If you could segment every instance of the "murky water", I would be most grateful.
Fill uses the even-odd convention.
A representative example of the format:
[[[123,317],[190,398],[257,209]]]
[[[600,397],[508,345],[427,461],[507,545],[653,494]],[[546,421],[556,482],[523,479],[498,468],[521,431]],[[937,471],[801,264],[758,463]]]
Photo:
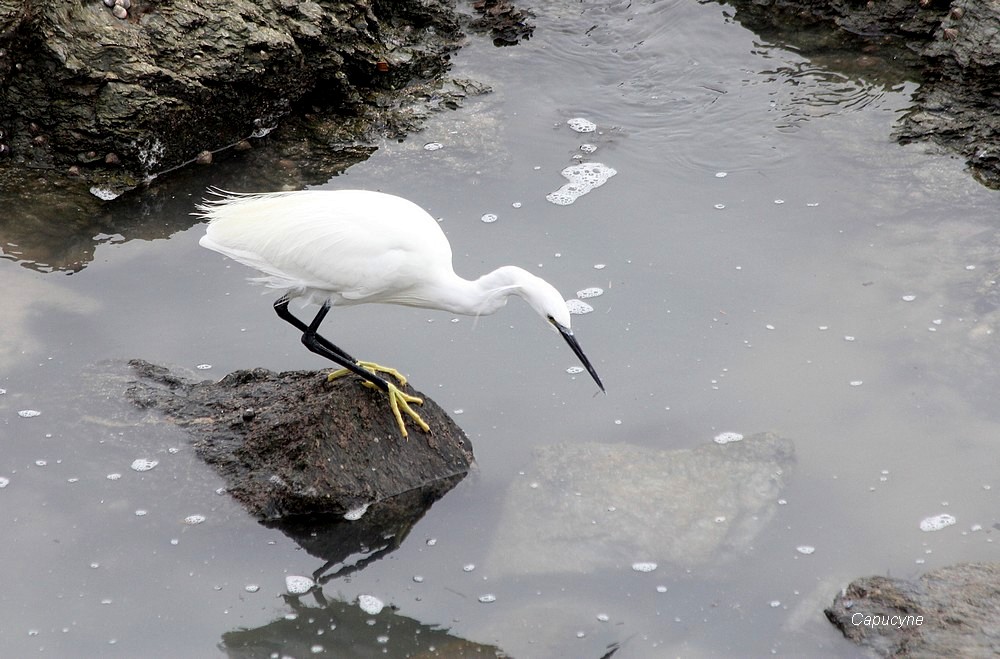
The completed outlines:
[[[384,147],[328,186],[376,188],[410,197],[443,219],[459,273],[470,277],[507,262],[529,267],[593,310],[573,317],[575,332],[609,389],[602,397],[566,348],[522,303],[478,320],[404,308],[355,307],[330,314],[325,333],[353,354],[397,366],[455,417],[471,438],[481,468],[431,508],[394,552],[301,598],[286,598],[287,578],[311,575],[324,563],[281,532],[258,525],[218,489],[222,482],[194,456],[183,433],[153,423],[120,399],[121,361],[135,356],[213,377],[254,365],[278,370],[325,367],[271,311],[272,299],[244,282],[247,270],[197,246],[202,231],[188,215],[215,170],[137,217],[114,215],[35,240],[33,258],[0,237],[4,311],[0,382],[0,644],[10,656],[412,656],[433,646],[440,656],[465,656],[492,645],[515,657],[622,657],[761,655],[852,656],[857,652],[826,621],[821,610],[851,578],[872,573],[909,577],[952,562],[997,558],[997,440],[997,194],[978,187],[953,158],[891,143],[888,133],[916,87],[874,55],[807,59],[804,43],[767,43],[738,24],[724,6],[680,1],[651,3],[547,2],[532,41],[499,51],[478,38],[456,58],[457,73],[490,83],[495,92],[433,119],[423,133]],[[700,460],[709,446],[725,451],[762,430],[793,441],[795,459],[764,457],[756,468]],[[616,173],[565,205],[545,199],[567,183],[563,170],[594,162]],[[647,532],[649,516],[614,527],[639,501],[669,510],[684,528]],[[558,483],[533,456],[539,446],[581,477],[553,500]],[[757,477],[769,486],[754,499],[736,487]],[[87,266],[68,276],[57,266],[76,260]],[[533,500],[552,505],[544,518],[532,514]],[[683,535],[657,553],[656,542]]]

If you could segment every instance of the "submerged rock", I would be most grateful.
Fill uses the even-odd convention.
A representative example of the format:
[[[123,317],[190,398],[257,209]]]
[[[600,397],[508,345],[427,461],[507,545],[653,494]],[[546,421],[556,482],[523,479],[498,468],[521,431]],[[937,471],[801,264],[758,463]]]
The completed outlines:
[[[491,563],[500,573],[525,574],[580,572],[585,573],[631,565],[636,570],[658,569],[662,563],[686,566],[718,562],[745,549],[776,512],[778,495],[795,460],[792,442],[767,432],[736,442],[669,451],[624,444],[562,444],[537,448],[533,462],[507,493]]]
[[[384,393],[362,386],[359,379],[346,377],[328,383],[323,372],[273,372],[263,369],[236,371],[217,381],[193,382],[147,362],[136,360],[129,363],[138,378],[126,391],[126,397],[139,407],[153,409],[191,433],[197,454],[225,477],[227,491],[259,518],[270,521],[296,515],[358,513],[373,502],[384,511],[394,500],[417,515],[465,476],[473,462],[472,449],[464,433],[439,406],[426,397],[418,412],[431,427],[430,434],[411,428],[408,440],[401,437]],[[406,518],[408,511],[393,511],[393,517]],[[333,551],[325,552],[327,560],[334,560]],[[407,393],[422,395],[407,387]]]
[[[884,657],[995,657],[1000,655],[1000,563],[973,563],[955,565],[928,572],[915,581],[876,576],[860,578],[854,581],[839,595],[825,612],[829,620],[841,630],[847,638]]]

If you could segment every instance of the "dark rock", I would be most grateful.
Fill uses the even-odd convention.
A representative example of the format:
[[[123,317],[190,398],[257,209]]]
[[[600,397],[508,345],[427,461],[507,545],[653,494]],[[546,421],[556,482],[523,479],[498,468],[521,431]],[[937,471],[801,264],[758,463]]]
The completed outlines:
[[[848,586],[825,612],[829,620],[841,630],[847,638],[885,657],[1000,657],[1000,563],[979,563],[950,566],[927,573],[915,582],[876,576],[857,579]]]
[[[471,447],[463,431],[427,396],[418,412],[432,428],[428,434],[410,425],[409,439],[402,439],[384,393],[362,386],[357,378],[341,378],[329,383],[322,372],[275,372],[259,369],[232,372],[218,382],[192,382],[161,367],[138,360],[129,363],[138,378],[126,391],[127,398],[140,407],[154,409],[191,433],[197,454],[226,478],[228,492],[260,519],[275,520],[294,515],[342,514],[369,504],[380,506],[382,524],[387,515],[402,519],[418,515],[466,474],[474,460]],[[408,394],[422,395],[407,387]],[[406,493],[409,498],[393,500]]]
[[[457,48],[461,34],[453,6],[447,0],[371,3],[361,0],[325,0],[289,3],[278,0],[145,0],[130,7],[127,20],[116,20],[102,1],[34,3],[29,0],[0,0],[0,124],[11,133],[10,149],[17,155],[6,167],[64,171],[79,152],[117,153],[124,170],[86,172],[89,182],[121,191],[193,160],[202,150],[216,151],[274,127],[306,102],[333,109],[342,117],[358,116],[358,107],[378,107],[372,96],[439,79],[448,65],[448,54]],[[44,148],[26,149],[34,125],[41,123],[52,129]],[[394,107],[384,104],[377,124],[391,124]],[[377,62],[389,62],[390,73],[379,73]]]

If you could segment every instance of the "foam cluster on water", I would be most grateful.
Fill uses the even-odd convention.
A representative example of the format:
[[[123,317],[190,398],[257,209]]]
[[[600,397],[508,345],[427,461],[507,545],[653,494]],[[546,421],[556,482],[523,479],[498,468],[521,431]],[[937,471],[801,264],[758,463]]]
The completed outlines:
[[[358,604],[362,611],[371,615],[377,615],[385,606],[383,601],[376,597],[371,595],[360,595],[358,598]]]
[[[580,117],[576,117],[570,119],[566,122],[572,130],[581,133],[586,133],[595,132],[597,127],[596,124],[587,119]]]
[[[745,438],[741,433],[729,431],[720,433],[714,437],[714,442],[720,444],[724,444],[741,441]]]
[[[614,169],[601,163],[591,162],[586,162],[570,166],[562,170],[561,175],[569,181],[557,190],[546,195],[546,199],[552,203],[559,205],[568,205],[573,203],[581,196],[601,186],[618,172]]]
[[[298,595],[306,593],[315,586],[315,582],[309,577],[293,575],[290,575],[285,577],[286,589],[289,594]]]
[[[955,517],[949,514],[939,514],[939,515],[928,517],[924,519],[920,522],[920,529],[925,532],[937,531],[955,524],[957,521]]]
[[[590,305],[578,299],[571,299],[566,301],[567,307],[570,313],[574,315],[583,315],[591,312],[595,309]]]

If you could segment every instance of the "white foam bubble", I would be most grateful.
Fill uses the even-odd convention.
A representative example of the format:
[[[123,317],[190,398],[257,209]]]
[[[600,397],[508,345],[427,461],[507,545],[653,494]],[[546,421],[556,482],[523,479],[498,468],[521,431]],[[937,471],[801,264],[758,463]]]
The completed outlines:
[[[194,514],[184,518],[183,523],[190,525],[195,525],[203,523],[206,519],[205,515],[198,514]]]
[[[573,203],[580,197],[601,186],[618,173],[615,169],[601,163],[589,162],[584,162],[563,169],[561,175],[569,181],[557,190],[547,195],[546,199],[552,203],[559,205],[568,205]]]
[[[653,562],[636,562],[631,565],[633,571],[640,572],[651,572],[657,569],[657,563]]]
[[[479,597],[478,600],[481,603],[492,603],[496,601],[496,596],[490,592]]]
[[[570,119],[566,122],[572,130],[581,133],[588,133],[596,131],[596,124],[582,117],[576,117]]]
[[[569,374],[578,374],[584,372],[585,368],[578,366],[567,367],[566,372]]]
[[[131,465],[131,469],[140,472],[149,471],[158,465],[158,461],[141,458],[135,460]]]
[[[315,586],[315,582],[309,577],[293,575],[290,575],[285,578],[287,592],[294,595],[298,595],[306,593]]]
[[[804,555],[812,555],[815,551],[815,547],[808,545],[801,545],[796,548],[796,551]]]
[[[366,513],[369,507],[370,503],[365,503],[351,509],[344,513],[343,518],[349,521],[357,521]]]
[[[955,524],[957,521],[955,517],[949,514],[939,514],[939,515],[928,517],[924,519],[920,522],[920,529],[925,532],[937,531]]]
[[[359,608],[370,615],[376,615],[381,612],[385,605],[383,601],[376,597],[371,595],[359,595],[358,600]]]
[[[493,223],[497,221],[498,217],[495,213],[487,213],[481,216],[481,221],[484,223]]]
[[[0,489],[4,488],[8,486],[10,482],[8,478],[0,476]]]
[[[594,308],[590,305],[578,299],[572,299],[566,301],[567,308],[571,314],[578,315],[586,314],[594,311]]]
[[[39,416],[41,413],[40,411],[28,409],[18,411],[18,415],[23,418],[31,418]]]
[[[740,441],[744,439],[744,435],[737,432],[728,431],[717,434],[712,441],[719,444],[725,444]]]
[[[585,299],[590,298],[597,297],[603,294],[604,290],[598,287],[592,287],[577,291],[577,297],[581,299]]]

